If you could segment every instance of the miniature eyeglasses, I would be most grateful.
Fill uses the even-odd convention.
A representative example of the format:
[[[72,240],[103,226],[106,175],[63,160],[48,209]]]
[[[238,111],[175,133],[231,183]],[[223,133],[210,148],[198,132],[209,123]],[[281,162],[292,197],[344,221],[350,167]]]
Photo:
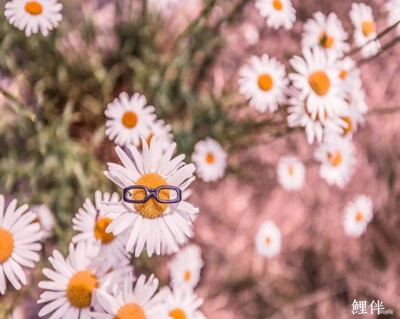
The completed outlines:
[[[161,203],[168,204],[179,203],[182,199],[182,192],[180,188],[173,186],[167,185],[163,185],[156,188],[149,188],[145,186],[139,185],[135,185],[123,189],[123,198],[125,202],[137,204],[145,203],[152,197],[157,201]]]

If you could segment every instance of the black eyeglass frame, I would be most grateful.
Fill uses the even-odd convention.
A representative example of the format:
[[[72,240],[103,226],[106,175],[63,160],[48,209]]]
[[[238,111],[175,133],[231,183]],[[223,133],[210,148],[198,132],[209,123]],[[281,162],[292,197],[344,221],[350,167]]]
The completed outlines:
[[[149,188],[145,186],[139,185],[135,185],[133,186],[127,187],[123,189],[123,200],[126,202],[136,204],[141,204],[146,202],[152,197],[160,203],[167,204],[172,204],[180,202],[182,199],[182,190],[176,186],[166,185],[162,185],[156,188]],[[158,193],[163,190],[168,190],[177,192],[177,196],[175,199],[165,200],[159,198]],[[133,191],[135,190],[141,190],[145,191],[146,195],[145,199],[139,200],[131,199],[129,195],[129,191]]]

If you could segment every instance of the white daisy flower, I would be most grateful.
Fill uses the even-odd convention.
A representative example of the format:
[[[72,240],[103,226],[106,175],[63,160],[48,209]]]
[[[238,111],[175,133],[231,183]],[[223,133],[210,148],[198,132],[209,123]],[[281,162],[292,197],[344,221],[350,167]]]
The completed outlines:
[[[290,63],[297,73],[293,73],[289,74],[289,78],[293,81],[293,86],[300,91],[299,98],[307,101],[307,109],[313,118],[325,118],[325,113],[329,116],[335,114],[339,114],[345,109],[344,92],[340,86],[337,68],[333,59],[328,57],[321,48],[316,47],[313,49],[303,49],[303,57],[296,56],[291,59]]]
[[[199,210],[185,200],[190,194],[189,187],[195,178],[193,174],[196,167],[192,164],[185,164],[183,160],[185,156],[181,155],[171,159],[176,147],[175,143],[171,144],[165,153],[162,149],[160,141],[153,137],[149,148],[146,142],[142,138],[143,154],[139,153],[138,149],[132,145],[127,145],[127,152],[123,151],[120,147],[116,147],[116,151],[123,165],[109,163],[105,175],[121,188],[125,188],[137,185],[155,189],[161,186],[171,186],[178,187],[182,193],[182,200],[177,203],[160,203],[154,197],[145,202],[133,204],[122,200],[118,205],[111,203],[103,206],[106,212],[119,214],[107,228],[106,232],[112,232],[116,237],[128,228],[129,238],[126,244],[126,252],[134,249],[136,258],[145,249],[150,257],[155,251],[156,255],[177,252],[180,246],[186,242],[187,238],[193,236],[192,223]],[[171,200],[176,199],[176,192],[164,189],[159,192],[160,200]],[[143,191],[135,190],[129,194],[132,200],[143,200]]]
[[[283,26],[286,29],[291,29],[296,19],[296,12],[292,5],[291,0],[257,0],[256,7],[264,18],[266,18],[266,22],[268,26],[277,29]]]
[[[304,184],[305,178],[305,169],[304,165],[297,157],[291,156],[280,158],[277,168],[278,182],[287,190],[298,190],[302,188]]]
[[[400,20],[400,0],[388,0],[386,4],[386,8],[388,12],[388,22],[389,26],[391,26],[399,22]],[[400,24],[398,24],[396,28],[398,36],[399,34],[400,36]]]
[[[171,126],[166,124],[163,120],[157,120],[151,125],[149,134],[146,138],[147,144],[150,145],[150,143],[153,137],[155,137],[160,140],[161,140],[162,145],[162,149],[165,150],[173,143],[173,137],[172,130]],[[142,145],[140,145],[140,148],[142,148]]]
[[[315,158],[321,163],[320,170],[320,176],[327,181],[328,184],[342,187],[349,181],[354,169],[354,166],[356,162],[354,147],[351,140],[342,138],[338,136],[329,135],[324,140],[324,141],[315,152]]]
[[[166,311],[163,298],[165,294],[161,293],[156,293],[159,285],[158,279],[152,274],[147,281],[145,276],[141,274],[133,288],[133,281],[129,280],[125,281],[123,289],[118,289],[114,287],[112,295],[103,290],[95,290],[95,297],[99,305],[104,311],[103,313],[95,312],[90,313],[91,318],[106,319],[155,319],[166,318]]]
[[[35,215],[36,213],[36,218],[33,222],[38,222],[43,233],[43,239],[46,239],[52,236],[55,221],[54,220],[54,216],[52,212],[47,205],[41,204],[43,205],[37,205],[31,206],[31,210]]]
[[[11,0],[5,4],[5,15],[10,24],[25,32],[26,36],[30,36],[33,34],[40,32],[45,36],[49,35],[49,31],[57,27],[62,19],[61,11],[63,6],[56,0],[37,0],[33,1],[27,0]]]
[[[165,301],[167,309],[168,317],[166,318],[179,319],[204,319],[206,318],[203,313],[198,310],[203,303],[203,299],[198,297],[192,290],[182,286],[173,287],[173,291],[169,288],[165,288],[161,291],[165,294]]]
[[[368,57],[377,54],[380,48],[380,44],[379,40],[373,40],[377,37],[376,26],[373,16],[371,7],[368,6],[362,3],[353,3],[351,9],[350,13],[350,18],[355,28],[354,38],[356,45],[360,47],[363,46],[361,52],[364,57]]]
[[[308,143],[311,144],[313,143],[315,139],[320,143],[322,142],[325,130],[327,128],[334,132],[340,133],[342,129],[342,123],[339,117],[335,115],[328,116],[328,112],[324,112],[324,115],[321,119],[317,113],[315,120],[312,116],[307,107],[307,101],[301,100],[295,92],[296,91],[292,90],[290,95],[287,120],[290,127],[304,127],[306,134]]]
[[[285,90],[288,84],[286,77],[284,66],[274,58],[269,58],[268,54],[264,54],[260,57],[252,56],[246,65],[241,68],[239,81],[240,87],[240,91],[246,98],[250,100],[250,105],[262,113],[267,111],[274,112],[278,109],[278,104],[285,102]]]
[[[173,287],[180,286],[185,286],[191,289],[196,287],[200,279],[201,268],[205,265],[201,257],[201,250],[199,246],[192,244],[187,246],[175,255],[168,265],[170,271],[171,279]]]
[[[36,215],[28,210],[28,205],[23,205],[17,208],[17,200],[14,199],[6,208],[4,196],[0,194],[0,295],[4,294],[6,290],[6,280],[7,278],[16,290],[20,290],[22,286],[27,284],[26,276],[21,266],[30,268],[34,268],[34,262],[38,262],[40,258],[38,253],[41,248],[40,241],[43,235],[41,231],[38,223],[31,223],[35,220]]]
[[[138,147],[140,144],[140,136],[148,137],[151,131],[150,127],[152,126],[156,117],[153,106],[147,106],[147,99],[142,95],[136,93],[130,98],[127,93],[123,92],[111,103],[107,107],[105,114],[108,119],[106,123],[106,135],[117,144],[121,146],[132,144]]]
[[[42,307],[38,315],[41,317],[46,316],[52,313],[51,318],[85,319],[89,317],[90,308],[96,304],[92,293],[97,289],[107,290],[113,285],[120,285],[125,281],[126,277],[133,276],[131,267],[124,264],[122,267],[116,260],[100,258],[105,256],[99,256],[94,246],[91,246],[86,243],[80,243],[75,246],[70,243],[68,256],[65,260],[58,250],[53,250],[53,256],[48,258],[54,269],[43,268],[43,273],[50,281],[41,281],[38,286],[45,290],[41,295],[38,303],[45,303],[46,305]]]
[[[373,207],[371,199],[365,195],[361,195],[348,205],[345,210],[344,222],[344,226],[345,232],[348,236],[357,237],[361,236],[365,231],[369,222],[373,219]]]
[[[343,89],[347,92],[351,91],[354,87],[359,87],[361,84],[360,72],[356,65],[355,61],[353,60],[349,57],[344,57],[346,58],[340,59],[337,62],[337,68],[338,72],[339,80]]]
[[[126,234],[120,234],[119,236],[115,236],[111,233],[107,233],[106,229],[113,220],[114,218],[111,214],[107,214],[103,208],[103,203],[119,203],[120,198],[118,194],[116,193],[111,194],[107,192],[103,194],[99,191],[95,191],[95,205],[90,199],[86,199],[82,209],[81,207],[73,220],[73,229],[80,232],[72,238],[72,243],[77,243],[86,241],[90,241],[94,245],[98,246],[101,255],[113,257],[122,260],[125,258],[125,250]]]
[[[327,18],[320,12],[316,12],[313,16],[313,18],[307,21],[304,26],[304,31],[302,39],[302,46],[311,48],[317,46],[338,56],[341,56],[350,49],[350,46],[345,42],[348,36],[342,26],[341,22],[335,13],[330,13]]]
[[[269,259],[275,256],[280,253],[281,247],[281,233],[279,229],[274,222],[270,221],[265,221],[260,227],[256,235],[255,240],[256,248],[259,254]]]
[[[216,141],[208,137],[204,140],[197,142],[194,148],[194,151],[192,155],[192,161],[196,166],[196,170],[197,174],[203,181],[207,182],[211,182],[216,181],[224,176],[227,165],[227,153],[223,149],[221,145]]]

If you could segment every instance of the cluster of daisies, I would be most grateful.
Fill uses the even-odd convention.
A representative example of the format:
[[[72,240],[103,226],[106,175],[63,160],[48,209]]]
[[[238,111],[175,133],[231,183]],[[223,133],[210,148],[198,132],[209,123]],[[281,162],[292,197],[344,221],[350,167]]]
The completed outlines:
[[[160,229],[152,228],[150,237],[149,228],[141,228],[144,224],[137,223],[132,228],[130,223],[121,233],[121,226],[127,216],[116,212],[107,213],[109,206],[115,207],[120,201],[117,193],[102,193],[96,190],[94,203],[88,198],[73,219],[73,227],[77,232],[70,244],[67,258],[55,249],[49,260],[52,267],[43,269],[43,275],[49,279],[39,283],[39,287],[43,290],[38,303],[43,305],[38,315],[42,317],[75,319],[94,318],[143,319],[147,318],[198,319],[205,318],[199,309],[203,302],[194,291],[200,280],[201,270],[204,265],[199,247],[193,244],[187,245],[168,262],[170,273],[171,283],[169,287],[159,287],[159,281],[153,274],[147,277],[143,275],[136,277],[131,261],[133,250],[127,249],[127,241],[132,239],[132,234],[137,237],[135,242],[136,252],[141,241],[146,241],[145,245],[148,253],[153,249],[158,253],[170,251],[168,240],[174,241],[184,235],[178,232],[165,232],[170,226],[173,231],[181,225],[159,220]],[[46,206],[33,206],[30,210],[26,204],[18,207],[16,199],[6,205],[5,198],[0,194],[0,296],[6,292],[7,279],[15,289],[19,290],[22,286],[27,284],[29,279],[25,268],[33,268],[40,258],[41,244],[47,237],[51,236],[55,218]],[[187,204],[180,208],[176,207],[176,211],[168,210],[168,215],[183,214]],[[110,225],[119,229],[115,232],[106,232]],[[184,223],[183,219],[175,219],[179,223]]]
[[[364,116],[368,109],[366,102],[359,71],[355,61],[349,57],[350,46],[347,42],[348,36],[336,14],[332,12],[327,16],[318,11],[304,24],[302,38],[302,55],[290,59],[291,72],[287,75],[284,65],[276,59],[265,54],[258,56],[252,56],[239,72],[240,93],[249,101],[250,106],[262,113],[276,111],[281,107],[286,110],[288,125],[293,128],[299,127],[304,129],[309,144],[318,143],[315,153],[315,160],[320,163],[320,175],[328,184],[343,188],[350,180],[356,164],[355,151],[352,139],[359,126],[364,124]],[[361,3],[353,3],[349,15],[354,28],[354,44],[364,57],[375,56],[381,48],[371,7]],[[256,6],[269,27],[291,29],[296,19],[294,8],[289,0],[257,0]],[[358,237],[364,232],[373,215],[372,201],[362,194],[349,204],[345,211],[344,226],[346,234]],[[305,180],[305,166],[298,157],[286,156],[279,161],[277,168],[278,182],[288,191],[298,191],[303,187]],[[255,239],[258,252],[268,258],[280,253],[281,235],[278,227],[271,221],[266,221],[259,229]],[[387,3],[389,26],[399,25],[396,32],[400,32],[400,1],[392,0]]]

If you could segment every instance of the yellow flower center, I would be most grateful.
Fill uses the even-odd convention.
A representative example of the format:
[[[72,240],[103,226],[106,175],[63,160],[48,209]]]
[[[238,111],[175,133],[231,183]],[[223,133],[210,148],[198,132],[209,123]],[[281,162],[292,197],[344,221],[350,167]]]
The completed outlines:
[[[136,126],[138,119],[138,118],[135,112],[131,111],[126,111],[128,112],[125,112],[122,118],[122,122],[125,127],[128,128],[132,128]]]
[[[323,96],[327,94],[330,88],[331,83],[329,78],[325,72],[323,71],[318,71],[311,73],[309,77],[309,83],[311,87],[316,94],[320,96]]]
[[[291,165],[288,167],[289,175],[293,176],[294,174],[294,167]]]
[[[365,37],[367,37],[374,32],[375,32],[376,28],[376,26],[374,22],[372,21],[365,21],[363,22],[362,23],[362,31]]]
[[[273,81],[272,77],[268,74],[263,74],[259,76],[258,81],[258,85],[261,90],[266,91],[266,92],[271,90],[273,86]]]
[[[94,289],[98,288],[98,282],[96,276],[90,271],[85,270],[83,271],[79,271],[74,274],[69,281],[66,291],[67,297],[70,302],[74,307],[79,308],[86,308],[90,307],[92,300],[92,294]]]
[[[357,222],[361,222],[362,221],[364,217],[362,213],[361,212],[357,212],[356,216],[356,220]]]
[[[319,41],[322,47],[326,48],[327,49],[332,47],[334,43],[334,38],[330,36],[325,32],[323,32],[320,37]]]
[[[94,231],[95,238],[99,240],[104,244],[108,244],[114,240],[114,236],[112,233],[108,233],[107,234],[106,229],[111,222],[113,222],[111,218],[104,217],[98,219],[95,226]]]
[[[265,243],[268,245],[271,243],[271,239],[268,235],[265,239]]]
[[[184,281],[187,282],[191,279],[191,271],[187,270],[185,273],[184,277]]]
[[[328,153],[327,157],[331,165],[335,167],[339,165],[343,161],[341,153],[338,151],[335,152],[331,153]]]
[[[128,303],[119,309],[118,313],[116,315],[115,319],[146,319],[146,316],[144,311],[142,307],[137,304],[133,303]]]
[[[281,1],[279,0],[274,0],[273,2],[273,6],[277,11],[281,11],[283,9],[283,5]]]
[[[352,130],[353,126],[352,121],[350,117],[345,116],[340,118],[347,123],[347,127],[343,128],[343,136],[345,136],[352,132]]]
[[[164,213],[168,206],[168,204],[160,203],[154,198],[152,196],[149,200],[144,203],[138,204],[134,204],[135,208],[143,217],[151,219],[158,218]],[[156,188],[160,186],[166,186],[168,185],[165,179],[156,173],[150,173],[143,175],[137,180],[136,185],[144,186],[150,188]],[[136,189],[133,193],[133,199],[138,200],[142,200],[145,196],[145,191]],[[160,199],[165,200],[170,200],[170,194],[169,190],[161,190],[158,195]]]
[[[13,236],[9,231],[2,228],[0,228],[0,264],[6,262],[11,256],[13,252],[14,248],[14,240]]]
[[[30,13],[32,15],[39,15],[42,13],[43,9],[42,5],[39,2],[35,1],[30,1],[25,4],[25,8],[26,12]]]
[[[208,153],[206,156],[206,162],[209,164],[213,164],[215,162],[215,158],[213,154],[212,153]]]
[[[345,78],[346,80],[347,75],[347,71],[344,69],[342,69],[339,75],[340,79],[344,80]]]
[[[169,316],[173,318],[174,319],[186,319],[187,317],[185,313],[182,309],[178,308],[177,308],[170,311]]]

